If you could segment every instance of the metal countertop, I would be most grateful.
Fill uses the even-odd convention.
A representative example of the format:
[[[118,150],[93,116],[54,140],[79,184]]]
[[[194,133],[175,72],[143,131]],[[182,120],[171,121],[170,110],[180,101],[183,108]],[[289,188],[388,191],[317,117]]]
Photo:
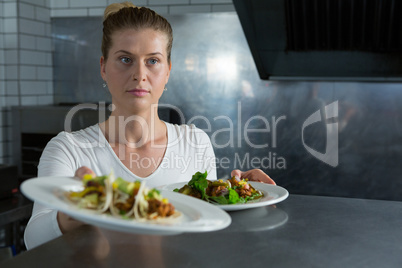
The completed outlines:
[[[139,235],[106,230],[90,226],[85,226],[36,248],[21,254],[7,262],[1,264],[2,267],[24,267],[45,263],[50,267],[126,267],[130,266],[147,267],[366,267],[402,267],[402,257],[400,253],[402,249],[402,202],[331,197],[296,195],[290,195],[288,199],[274,206],[231,212],[232,223],[227,229],[205,233],[190,233],[167,236]]]

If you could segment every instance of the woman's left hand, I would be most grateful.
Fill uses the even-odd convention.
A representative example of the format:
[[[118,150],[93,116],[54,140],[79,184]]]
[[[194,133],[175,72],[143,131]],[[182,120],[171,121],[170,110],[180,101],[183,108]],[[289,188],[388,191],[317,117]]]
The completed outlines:
[[[262,182],[264,183],[276,185],[275,181],[270,178],[267,174],[260,169],[254,169],[246,171],[243,172],[243,171],[236,169],[231,172],[231,177],[235,176],[241,179],[249,179],[247,180],[252,181]]]

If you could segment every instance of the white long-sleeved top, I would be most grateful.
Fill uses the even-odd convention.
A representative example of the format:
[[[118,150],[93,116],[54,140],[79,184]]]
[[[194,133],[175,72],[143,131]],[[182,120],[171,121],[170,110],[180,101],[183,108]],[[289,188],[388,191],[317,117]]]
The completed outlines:
[[[210,140],[207,134],[193,125],[175,125],[165,122],[167,127],[168,139],[167,149],[161,163],[153,173],[145,178],[139,177],[132,173],[119,159],[106,139],[98,124],[73,133],[61,132],[48,143],[42,154],[38,168],[38,177],[47,176],[57,176],[72,177],[79,167],[86,166],[93,170],[97,175],[108,175],[112,169],[116,177],[121,177],[129,181],[141,180],[147,182],[148,187],[156,187],[173,183],[189,181],[194,173],[207,171],[209,180],[216,180],[216,168],[214,151]],[[24,238],[27,249],[31,249],[57,237],[62,234],[57,222],[57,210],[39,204],[35,202],[32,214],[25,231]],[[131,155],[130,164],[144,166],[152,164],[149,159],[140,158],[136,155]]]

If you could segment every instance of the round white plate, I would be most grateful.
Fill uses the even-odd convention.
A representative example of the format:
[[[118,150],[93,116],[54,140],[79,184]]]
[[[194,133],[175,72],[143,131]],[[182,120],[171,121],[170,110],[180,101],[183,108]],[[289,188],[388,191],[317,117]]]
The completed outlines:
[[[219,205],[215,205],[215,206],[227,211],[232,211],[253,208],[265,206],[275,204],[280,202],[286,199],[289,194],[287,190],[282,187],[275,185],[250,181],[249,182],[256,190],[260,190],[264,195],[261,199],[253,200],[243,204],[235,204]],[[183,187],[183,186],[188,183],[184,182],[172,184],[162,187],[161,189],[169,191],[173,191],[175,189]]]
[[[245,210],[231,211],[230,214],[233,223],[229,227],[221,232],[258,232],[262,231],[271,230],[283,225],[288,221],[288,216],[286,212],[277,207],[271,206],[263,207]]]
[[[118,231],[134,233],[164,235],[171,235],[186,232],[203,232],[219,230],[229,226],[231,222],[231,218],[227,213],[216,207],[203,201],[187,196],[170,191],[161,190],[161,194],[169,200],[182,215],[179,221],[172,223],[154,223],[123,219],[107,214],[100,214],[93,210],[79,208],[64,198],[62,193],[66,191],[76,191],[82,189],[82,181],[70,177],[40,177],[27,180],[22,183],[21,188],[22,193],[30,199],[41,204],[58,210],[65,213],[78,220],[100,227]]]

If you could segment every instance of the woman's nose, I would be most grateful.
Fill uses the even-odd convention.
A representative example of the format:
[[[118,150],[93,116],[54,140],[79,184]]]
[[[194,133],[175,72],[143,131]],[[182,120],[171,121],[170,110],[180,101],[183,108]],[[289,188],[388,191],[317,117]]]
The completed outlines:
[[[141,81],[145,81],[146,73],[145,65],[144,67],[143,65],[138,63],[133,69],[132,79],[134,80]]]

